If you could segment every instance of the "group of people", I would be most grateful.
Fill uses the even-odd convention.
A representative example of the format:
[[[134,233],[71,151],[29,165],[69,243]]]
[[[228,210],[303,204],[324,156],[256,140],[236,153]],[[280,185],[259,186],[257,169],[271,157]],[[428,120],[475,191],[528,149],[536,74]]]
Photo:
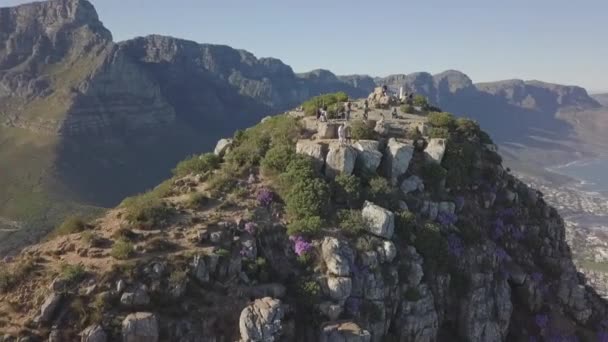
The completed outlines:
[[[339,116],[347,121],[351,120],[350,119],[351,114],[352,110],[352,102],[348,101],[344,103],[343,109],[339,112]],[[317,120],[321,121],[322,122],[327,122],[328,118],[327,106],[325,105],[323,106],[318,108],[316,114]],[[367,99],[366,102],[367,104]]]

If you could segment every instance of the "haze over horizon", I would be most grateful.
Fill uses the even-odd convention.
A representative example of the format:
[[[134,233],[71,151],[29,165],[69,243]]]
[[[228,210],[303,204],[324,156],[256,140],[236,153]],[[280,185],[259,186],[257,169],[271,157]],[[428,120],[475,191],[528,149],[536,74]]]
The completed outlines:
[[[602,58],[608,55],[608,44],[599,44],[606,39],[601,34],[608,32],[608,23],[604,19],[608,9],[608,2],[587,0],[582,3],[543,0],[530,4],[522,0],[500,3],[472,0],[455,3],[445,0],[406,3],[395,0],[384,1],[381,5],[369,3],[355,3],[339,0],[329,4],[316,0],[294,4],[273,0],[257,3],[242,3],[233,0],[218,2],[206,0],[176,0],[169,6],[162,2],[147,2],[144,7],[138,0],[89,0],[95,5],[101,19],[117,41],[153,34],[167,35],[203,43],[220,44],[250,51],[257,56],[278,58],[299,72],[322,68],[340,74],[367,74],[375,76],[422,71],[436,73],[451,69],[463,71],[477,83],[516,78],[582,86],[592,93],[608,92],[608,80],[596,76],[608,74],[608,65]],[[31,2],[27,0],[0,0],[1,7]]]

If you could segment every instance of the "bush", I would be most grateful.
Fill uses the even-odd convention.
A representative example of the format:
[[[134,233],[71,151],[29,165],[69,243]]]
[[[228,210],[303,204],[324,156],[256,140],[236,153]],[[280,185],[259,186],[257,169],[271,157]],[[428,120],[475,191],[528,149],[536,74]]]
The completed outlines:
[[[445,139],[449,138],[450,134],[448,129],[444,127],[431,127],[429,131],[429,137],[432,138],[436,138]]]
[[[134,251],[134,246],[130,241],[123,238],[115,242],[111,250],[110,255],[114,258],[120,260],[124,260],[128,259],[133,255]]]
[[[287,228],[287,232],[289,236],[302,235],[309,236],[318,234],[320,231],[323,223],[322,219],[318,216],[309,216],[304,218],[294,220],[288,224]]]
[[[395,223],[396,231],[395,229],[396,234],[404,240],[409,240],[416,228],[416,216],[411,212],[407,211],[398,212],[395,216]]]
[[[214,174],[207,183],[208,189],[210,192],[211,196],[216,198],[231,192],[235,188],[237,184],[235,177],[229,173],[223,172]]]
[[[431,126],[436,127],[441,127],[449,129],[454,127],[454,126],[456,122],[452,114],[445,112],[433,112],[428,115],[428,121]]]
[[[458,143],[451,141],[447,144],[444,157],[442,161],[442,165],[447,171],[446,184],[451,187],[455,187],[468,185],[470,183],[475,172],[476,156],[476,151],[475,146],[468,142]]]
[[[320,179],[310,179],[294,183],[285,197],[286,211],[290,218],[301,218],[311,216],[321,216],[329,204],[329,190],[326,182]]]
[[[81,239],[91,247],[99,247],[102,243],[102,239],[99,235],[92,231],[86,231],[81,234]]]
[[[373,202],[380,206],[387,208],[393,207],[396,201],[396,197],[395,188],[393,188],[388,180],[382,177],[376,176],[369,181],[369,184],[366,190],[368,200]]]
[[[405,104],[400,107],[401,112],[407,114],[415,114],[416,112],[413,106]]]
[[[362,120],[354,120],[351,124],[351,138],[357,140],[373,140],[376,136],[376,132],[374,131],[374,127],[372,127]]]
[[[81,264],[72,265],[63,263],[60,267],[60,275],[61,279],[71,283],[76,283],[83,279],[86,274],[86,271],[83,265]]]
[[[406,133],[406,138],[411,140],[416,141],[422,138],[423,137],[421,132],[420,131],[417,127],[411,127]]]
[[[53,234],[55,236],[60,236],[72,234],[76,233],[81,232],[85,229],[85,222],[80,217],[76,216],[70,216],[65,219],[61,225],[56,228]]]
[[[28,258],[29,259],[24,259],[12,265],[12,267],[8,267],[5,265],[0,266],[0,292],[5,292],[10,290],[14,287],[20,283],[30,275],[35,268],[35,264],[33,260]]]
[[[342,210],[338,212],[338,225],[340,229],[349,234],[355,235],[365,230],[368,226],[368,222],[363,218],[360,210]]]
[[[190,194],[186,204],[189,208],[193,209],[197,209],[209,203],[209,198],[202,193],[193,193],[191,194]]]
[[[444,270],[447,265],[448,258],[447,247],[447,243],[441,234],[439,225],[432,223],[427,223],[424,227],[417,232],[415,242],[414,244],[416,249],[424,258],[424,265],[428,270],[437,271]]]
[[[429,162],[424,164],[422,168],[422,174],[425,184],[428,189],[432,189],[436,191],[440,189],[441,183],[446,176],[447,172],[442,166],[434,162]]]
[[[354,175],[339,174],[335,179],[335,191],[336,197],[340,198],[345,199],[349,206],[353,204],[358,202],[360,198],[361,186],[361,182],[359,178]]]
[[[125,217],[129,222],[138,224],[145,228],[150,228],[159,225],[163,225],[176,211],[172,208],[168,207],[163,203],[162,198],[166,196],[170,189],[171,181],[165,181],[151,191],[146,193],[131,197],[124,200],[121,205],[125,210]]]
[[[264,174],[269,175],[275,175],[285,171],[285,170],[293,158],[295,154],[295,150],[291,146],[285,145],[279,145],[275,146],[268,151],[265,156],[261,163],[261,169]]]
[[[207,153],[200,156],[192,156],[189,158],[180,162],[172,171],[175,176],[179,177],[183,177],[189,174],[203,174],[211,171],[215,169],[219,166],[220,162],[220,158],[212,153]]]
[[[302,106],[304,111],[307,116],[312,116],[316,115],[317,109],[327,105],[329,109],[337,109],[335,108],[329,108],[333,106],[333,105],[348,101],[348,95],[343,92],[334,93],[326,94],[314,97],[303,103]]]
[[[417,95],[413,97],[413,102],[412,102],[414,106],[420,107],[424,110],[426,110],[429,106],[429,104],[427,98],[421,95]]]

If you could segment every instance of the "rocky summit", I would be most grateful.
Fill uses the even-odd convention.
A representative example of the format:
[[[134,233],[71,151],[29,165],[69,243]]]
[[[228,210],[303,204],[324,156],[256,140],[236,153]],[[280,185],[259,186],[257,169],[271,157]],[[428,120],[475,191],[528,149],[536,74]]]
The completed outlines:
[[[5,258],[0,266],[0,341],[183,341],[423,341],[605,341],[608,331],[608,303],[598,296],[575,267],[565,237],[564,223],[557,211],[546,203],[542,193],[525,185],[502,166],[497,147],[475,121],[458,118],[422,103],[412,104],[378,89],[366,99],[350,101],[350,111],[343,94],[332,94],[313,99],[287,114],[263,119],[259,124],[218,142],[215,152],[195,156],[176,165],[174,176],[148,193],[125,199],[120,206],[94,221],[67,220],[47,241],[25,248],[20,254]]]

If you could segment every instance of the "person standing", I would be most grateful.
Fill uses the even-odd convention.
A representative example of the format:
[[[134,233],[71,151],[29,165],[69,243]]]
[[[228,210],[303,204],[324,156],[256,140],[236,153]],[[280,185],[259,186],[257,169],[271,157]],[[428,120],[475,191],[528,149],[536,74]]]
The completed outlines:
[[[345,144],[346,136],[345,128],[345,124],[341,124],[338,128],[338,134],[339,142],[341,145]]]

